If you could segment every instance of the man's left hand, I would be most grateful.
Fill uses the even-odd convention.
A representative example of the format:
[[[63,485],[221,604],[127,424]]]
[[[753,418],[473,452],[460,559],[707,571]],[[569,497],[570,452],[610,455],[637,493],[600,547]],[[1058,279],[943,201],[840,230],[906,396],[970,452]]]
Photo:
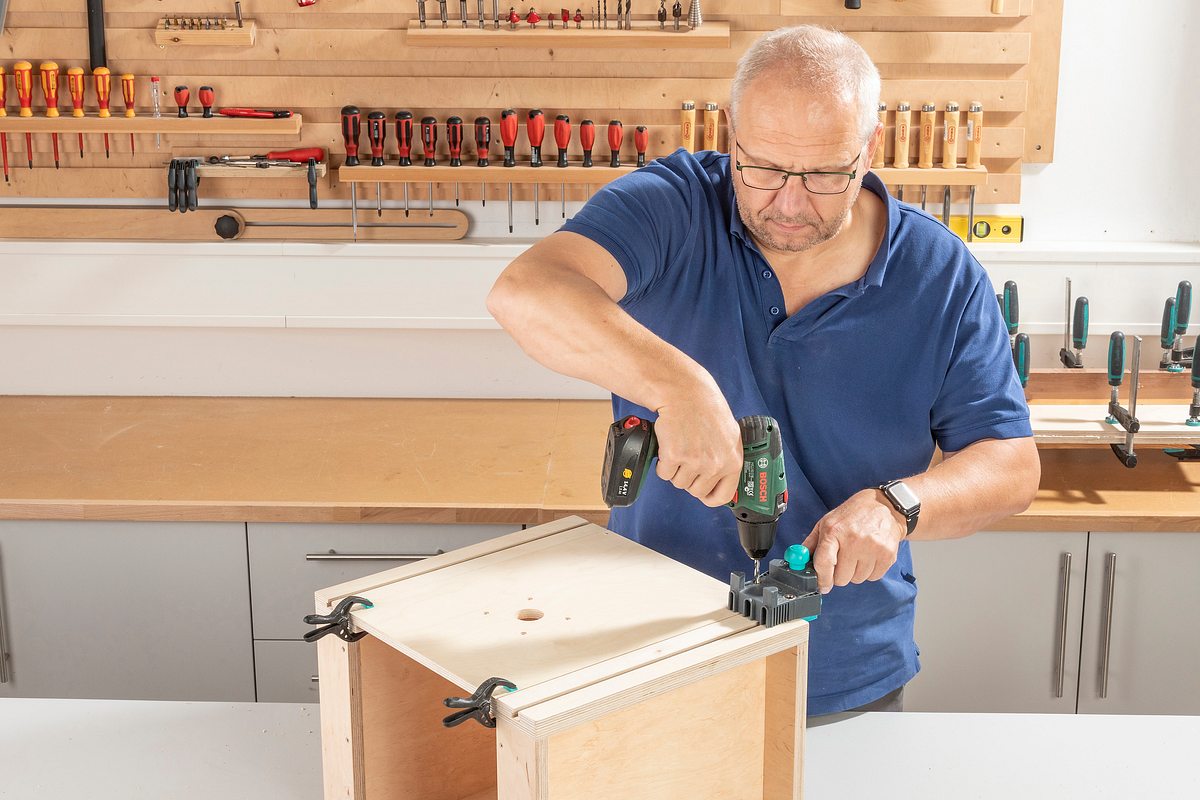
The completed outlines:
[[[879,580],[895,562],[899,543],[905,538],[907,527],[903,516],[887,502],[879,490],[871,488],[856,493],[821,519],[803,543],[811,552],[820,592],[825,595],[833,587]]]

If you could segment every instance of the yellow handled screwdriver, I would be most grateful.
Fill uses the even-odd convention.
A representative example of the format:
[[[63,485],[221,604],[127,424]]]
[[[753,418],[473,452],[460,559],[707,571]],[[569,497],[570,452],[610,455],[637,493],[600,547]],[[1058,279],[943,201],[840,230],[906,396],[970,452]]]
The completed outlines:
[[[111,71],[105,67],[96,67],[93,71],[96,92],[98,100],[100,118],[109,118],[111,114],[109,108],[109,101],[111,89]],[[106,158],[110,158],[110,146],[109,135],[106,131],[103,136]]]
[[[46,105],[46,117],[51,118],[59,118],[58,96],[59,65],[51,60],[40,64],[40,82]],[[52,135],[54,163],[56,169],[60,168],[59,135],[56,130]]]
[[[9,184],[9,171],[7,134],[0,130],[0,156],[2,156],[3,171],[5,182]],[[7,113],[5,108],[6,88],[6,75],[4,67],[0,65],[0,118],[6,117]]]
[[[85,92],[84,72],[82,68],[75,67],[67,70],[68,86],[72,101],[73,108],[72,113],[73,117],[80,118],[85,116],[84,108]],[[84,158],[84,144],[83,133],[79,132],[77,136],[80,158]]]
[[[19,117],[32,117],[32,63],[25,61],[21,61],[14,64],[14,82],[20,106]],[[25,135],[29,170],[33,170],[33,153],[31,133],[27,132]]]
[[[126,73],[121,76],[121,82],[123,98],[125,106],[125,117],[130,118],[135,117],[136,113],[134,108],[135,98],[135,75]],[[133,133],[130,133],[131,154],[136,154],[135,138]]]

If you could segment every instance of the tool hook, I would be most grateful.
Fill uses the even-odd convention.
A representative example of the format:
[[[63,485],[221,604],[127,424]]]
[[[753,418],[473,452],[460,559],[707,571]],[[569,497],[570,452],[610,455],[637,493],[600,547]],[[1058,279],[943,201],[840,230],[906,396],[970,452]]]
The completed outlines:
[[[444,718],[443,725],[448,728],[453,727],[469,719],[473,718],[486,728],[496,728],[496,722],[492,709],[493,694],[500,686],[514,692],[517,688],[515,684],[505,679],[493,677],[483,682],[470,697],[448,698],[444,700],[445,707],[463,709]]]
[[[356,642],[368,634],[364,631],[353,633],[349,631],[350,623],[350,610],[352,605],[361,604],[365,608],[372,608],[373,604],[365,598],[357,596],[349,596],[341,601],[330,614],[326,615],[311,614],[304,617],[304,624],[324,626],[306,633],[303,638],[307,642],[314,642],[328,634],[332,633],[347,642]]]

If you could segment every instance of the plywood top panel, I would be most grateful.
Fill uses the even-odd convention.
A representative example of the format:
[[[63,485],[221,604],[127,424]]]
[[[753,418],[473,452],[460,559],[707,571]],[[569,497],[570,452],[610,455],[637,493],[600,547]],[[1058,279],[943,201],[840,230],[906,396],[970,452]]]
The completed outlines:
[[[1106,423],[1107,405],[1037,404],[1030,407],[1032,424],[1035,436],[1040,443],[1053,444],[1086,444],[1124,442],[1128,433],[1118,424]],[[1136,408],[1136,415],[1140,423],[1140,429],[1135,438],[1135,448],[1139,445],[1177,445],[1189,443],[1200,443],[1200,427],[1185,425],[1189,406],[1181,404],[1141,404]],[[1122,394],[1121,402],[1128,407],[1127,395]]]
[[[355,624],[465,689],[472,689],[492,675],[507,678],[523,689],[616,660],[613,671],[587,671],[586,684],[658,660],[696,645],[689,633],[710,629],[714,640],[729,635],[731,620],[735,630],[755,625],[726,609],[728,586],[597,525],[587,524],[372,589],[364,594],[375,607],[352,612]],[[634,652],[641,654],[633,663],[620,658]]]

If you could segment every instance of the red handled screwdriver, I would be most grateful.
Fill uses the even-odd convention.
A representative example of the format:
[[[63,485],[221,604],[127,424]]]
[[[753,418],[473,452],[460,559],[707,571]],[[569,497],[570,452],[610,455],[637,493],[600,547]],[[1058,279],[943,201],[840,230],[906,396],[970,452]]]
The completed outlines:
[[[610,167],[619,167],[620,163],[619,154],[623,138],[623,128],[622,123],[618,120],[611,120],[608,126],[608,138],[611,154]]]
[[[475,131],[475,139],[478,167],[489,167],[489,162],[491,135],[491,122],[489,117],[483,116],[476,118],[474,125]],[[486,184],[481,181],[481,204],[486,208]]]
[[[367,117],[367,129],[372,159],[371,166],[384,166],[385,162],[384,155],[384,150],[386,134],[386,113],[378,111],[371,111]],[[381,182],[377,182],[377,218],[382,216]]]
[[[341,128],[346,156],[344,164],[348,166],[355,166],[359,164],[358,154],[361,120],[361,113],[357,106],[347,105],[342,108],[340,113],[341,121]],[[357,184],[351,182],[351,208],[355,239],[357,234]]]
[[[646,166],[646,153],[648,146],[648,128],[640,125],[635,127],[635,147],[637,154],[637,162],[636,166],[639,168]]]
[[[132,118],[137,115],[134,108],[135,102],[135,75],[126,73],[121,76],[122,94],[126,110],[125,115],[126,118]],[[130,133],[131,154],[136,154],[135,135]]]
[[[32,63],[24,61],[14,64],[14,82],[20,106],[19,117],[32,117],[33,113],[31,108],[32,102]],[[29,169],[33,169],[33,154],[31,133],[25,133]]]
[[[213,87],[209,86],[200,86],[198,93],[198,99],[203,109],[202,118],[213,118],[212,108],[215,101],[215,93]]]
[[[187,104],[190,98],[190,89],[186,86],[181,85],[174,88],[174,98],[178,108],[178,118],[188,118]]]
[[[411,111],[403,110],[396,113],[395,128],[399,151],[399,166],[408,166],[412,164],[411,158],[413,135],[413,116]],[[409,191],[407,181],[403,185],[405,209],[405,216],[409,217]]]
[[[555,141],[558,149],[557,162],[557,167],[564,168],[568,166],[567,155],[567,149],[570,143],[571,133],[570,119],[567,115],[560,114],[556,116],[554,132]],[[562,217],[565,220],[565,182],[560,185]],[[564,20],[564,28],[567,26]]]
[[[544,113],[539,109],[533,109],[528,112],[527,129],[527,134],[531,147],[531,167],[542,167],[541,148],[544,136],[545,128]],[[539,196],[539,183],[533,182],[534,196],[535,225],[540,225]]]
[[[6,184],[9,182],[9,171],[7,134],[0,130],[0,154],[2,154],[3,171]],[[0,118],[7,117],[7,112],[5,107],[6,91],[6,75],[4,67],[0,64]]]
[[[98,117],[106,119],[110,117],[109,103],[111,91],[111,71],[105,67],[96,67],[93,71],[94,84],[98,100]],[[106,158],[110,158],[110,144],[109,135],[106,131],[103,136]]]
[[[58,100],[59,65],[51,60],[40,64],[40,82],[46,105],[46,117],[55,118],[59,117]],[[55,168],[60,168],[59,136],[58,132],[52,132],[52,139]]]
[[[72,117],[81,118],[85,116],[84,108],[85,92],[84,69],[76,67],[67,70],[68,86],[73,106]],[[84,144],[83,133],[79,132],[77,136],[81,160],[84,156]]]
[[[518,131],[518,123],[515,110],[511,109],[504,109],[501,115],[501,136],[504,149],[504,167],[515,167],[515,147]],[[513,231],[513,214],[512,185],[511,180],[508,184],[508,224],[510,235]]]
[[[452,116],[447,119],[446,125],[451,167],[462,167],[461,157],[463,136],[463,122],[460,116]],[[457,208],[460,204],[459,183],[455,181],[455,204]]]
[[[586,119],[581,122],[579,132],[580,140],[583,153],[582,167],[589,168],[593,166],[592,155],[592,151],[595,140],[595,127],[593,121],[589,119]],[[585,184],[585,191],[590,199],[590,184]]]
[[[422,118],[421,125],[421,139],[423,150],[424,166],[429,167],[436,166],[437,121],[435,117],[427,116]],[[433,204],[434,200],[432,186],[433,182],[429,181],[428,185],[429,197],[429,208],[430,216],[433,216],[434,209]]]

